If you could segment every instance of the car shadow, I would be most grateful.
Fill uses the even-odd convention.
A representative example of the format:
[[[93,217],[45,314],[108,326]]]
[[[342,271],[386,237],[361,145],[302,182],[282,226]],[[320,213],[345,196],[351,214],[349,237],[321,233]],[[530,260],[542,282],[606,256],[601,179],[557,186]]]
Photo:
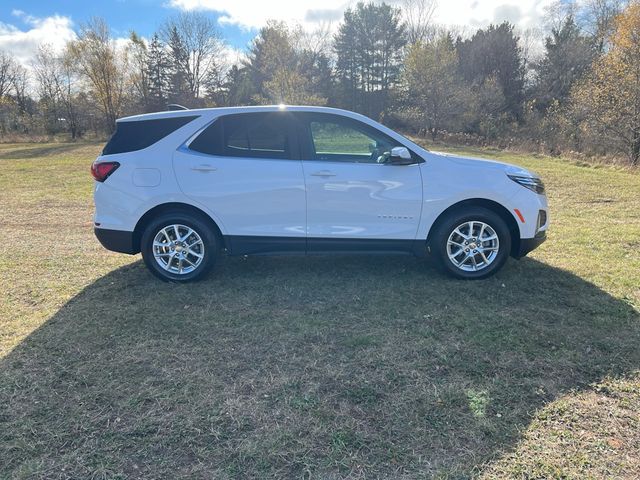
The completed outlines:
[[[567,392],[583,389],[606,377],[622,377],[640,366],[638,311],[577,276],[530,259],[512,263],[495,277],[483,281],[461,282],[438,275],[428,262],[402,257],[256,257],[223,259],[210,280],[188,285],[165,284],[151,278],[140,261],[114,271],[87,286],[0,362],[0,476],[161,478],[364,477],[471,476],[489,461],[514,447],[537,410]]]

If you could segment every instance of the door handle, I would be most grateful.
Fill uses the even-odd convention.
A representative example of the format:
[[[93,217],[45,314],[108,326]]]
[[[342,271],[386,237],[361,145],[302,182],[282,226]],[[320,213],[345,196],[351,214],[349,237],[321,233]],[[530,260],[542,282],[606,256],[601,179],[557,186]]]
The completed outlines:
[[[336,174],[328,170],[321,170],[310,174],[313,176],[327,177],[336,176]]]
[[[191,167],[191,170],[201,172],[212,172],[217,170],[218,169],[207,164],[203,164],[196,167]]]

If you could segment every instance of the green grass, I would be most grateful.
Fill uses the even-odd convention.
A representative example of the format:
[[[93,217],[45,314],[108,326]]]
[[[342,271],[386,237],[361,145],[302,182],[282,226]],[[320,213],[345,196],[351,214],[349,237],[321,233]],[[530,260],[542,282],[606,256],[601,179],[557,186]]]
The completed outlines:
[[[476,282],[461,282],[442,277],[428,261],[402,257],[287,257],[223,258],[211,278],[194,286],[159,283],[148,274],[138,258],[104,252],[92,235],[90,164],[100,147],[92,144],[0,144],[0,274],[4,286],[0,309],[0,478],[577,478],[637,478],[640,464],[640,177],[635,172],[585,166],[562,160],[489,151],[465,151],[517,163],[541,173],[549,190],[552,226],[548,241],[528,258],[510,262],[496,277]]]

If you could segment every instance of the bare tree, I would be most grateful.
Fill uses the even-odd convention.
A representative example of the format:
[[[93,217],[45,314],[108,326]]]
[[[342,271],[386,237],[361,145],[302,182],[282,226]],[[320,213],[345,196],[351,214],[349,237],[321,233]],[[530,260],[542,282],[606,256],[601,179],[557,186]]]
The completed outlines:
[[[200,12],[184,12],[168,20],[161,29],[161,35],[166,43],[179,42],[185,52],[185,56],[179,55],[173,59],[177,64],[173,66],[185,78],[191,94],[195,98],[199,98],[205,81],[212,75],[212,70],[219,68],[220,58],[223,48],[223,44],[215,22],[212,18]]]
[[[0,98],[8,94],[12,90],[16,72],[16,62],[10,55],[0,50]]]
[[[36,84],[36,90],[39,97],[40,106],[44,120],[44,126],[47,132],[51,134],[56,132],[59,127],[58,123],[61,116],[62,101],[61,97],[62,85],[62,76],[59,59],[53,50],[50,45],[40,45],[32,63],[32,67]]]
[[[28,91],[29,77],[27,69],[21,65],[16,64],[12,81],[12,87],[16,103],[18,106],[20,113],[27,113],[29,98],[27,91]]]
[[[408,44],[414,44],[420,42],[425,43],[433,34],[432,20],[437,6],[437,0],[403,0],[402,9],[407,32]]]
[[[296,50],[304,50],[310,53],[314,59],[323,56],[330,56],[332,48],[333,31],[331,22],[322,22],[313,30],[304,30],[301,28],[295,29],[296,34],[294,36]]]
[[[523,77],[523,81],[525,85],[531,80],[530,75],[532,72],[531,66],[536,63],[543,53],[541,45],[544,35],[541,29],[537,28],[527,28],[519,33],[518,43],[521,50],[523,65],[522,73]]]
[[[545,13],[544,18],[544,27],[547,32],[555,31],[559,31],[566,22],[568,18],[576,18],[578,9],[576,0],[554,0],[553,2],[544,8]]]
[[[580,20],[586,33],[594,39],[596,47],[602,52],[607,49],[607,42],[614,29],[614,21],[616,16],[620,14],[628,3],[628,0],[585,0],[584,4],[581,10]]]
[[[44,117],[45,127],[48,133],[56,133],[61,128],[65,128],[73,140],[80,134],[77,98],[78,93],[77,86],[78,82],[73,63],[73,59],[56,53],[49,45],[39,45],[39,47],[32,64],[36,86],[36,91],[39,97],[40,108]]]
[[[94,95],[103,114],[108,131],[115,130],[115,122],[122,110],[127,86],[126,69],[126,58],[122,52],[118,50],[112,38],[108,27],[104,20],[95,17],[88,23],[82,26],[77,39],[68,45],[68,52],[78,72],[88,80]]]
[[[136,32],[132,31],[130,35],[128,47],[128,54],[130,59],[131,73],[131,82],[137,98],[144,110],[149,102],[149,78],[147,66],[147,61],[148,49],[145,42]]]
[[[46,101],[57,98],[59,79],[58,64],[56,56],[50,45],[46,44],[40,45],[32,63],[32,68],[34,73],[34,77],[37,85],[37,93],[42,101]]]
[[[451,127],[456,128],[456,123],[460,123],[460,117],[468,103],[468,90],[457,76],[457,65],[458,61],[454,44],[447,35],[442,35],[429,43],[419,42],[410,45],[405,63],[404,80],[407,91],[411,93],[411,103],[406,110],[407,116],[415,122],[420,130],[424,129],[431,134],[431,138],[435,141],[440,131]]]
[[[59,57],[61,76],[62,81],[60,85],[60,97],[64,106],[65,118],[67,129],[73,139],[82,134],[82,129],[80,123],[80,102],[78,98],[82,93],[78,87],[79,82],[77,76],[73,63],[73,59],[68,54]]]
[[[545,27],[548,32],[560,31],[569,18],[573,18],[584,33],[593,39],[595,46],[601,53],[608,49],[607,40],[613,31],[615,18],[619,15],[630,2],[626,0],[556,0],[545,8]]]
[[[637,33],[640,29],[640,3],[634,2],[617,17],[613,27],[613,34],[609,37],[610,47],[593,65],[591,71],[572,91],[572,117],[580,120],[582,129],[589,136],[621,152],[626,153],[632,166],[640,165],[640,67],[640,44],[637,40]]]

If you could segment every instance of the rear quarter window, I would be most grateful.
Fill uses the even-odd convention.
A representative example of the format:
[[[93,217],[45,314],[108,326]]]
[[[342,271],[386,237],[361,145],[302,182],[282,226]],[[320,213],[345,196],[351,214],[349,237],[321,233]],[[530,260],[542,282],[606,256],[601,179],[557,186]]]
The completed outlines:
[[[173,132],[197,118],[199,116],[182,116],[159,119],[117,122],[116,126],[116,130],[103,149],[102,155],[106,155],[131,152],[144,149],[152,145]]]

